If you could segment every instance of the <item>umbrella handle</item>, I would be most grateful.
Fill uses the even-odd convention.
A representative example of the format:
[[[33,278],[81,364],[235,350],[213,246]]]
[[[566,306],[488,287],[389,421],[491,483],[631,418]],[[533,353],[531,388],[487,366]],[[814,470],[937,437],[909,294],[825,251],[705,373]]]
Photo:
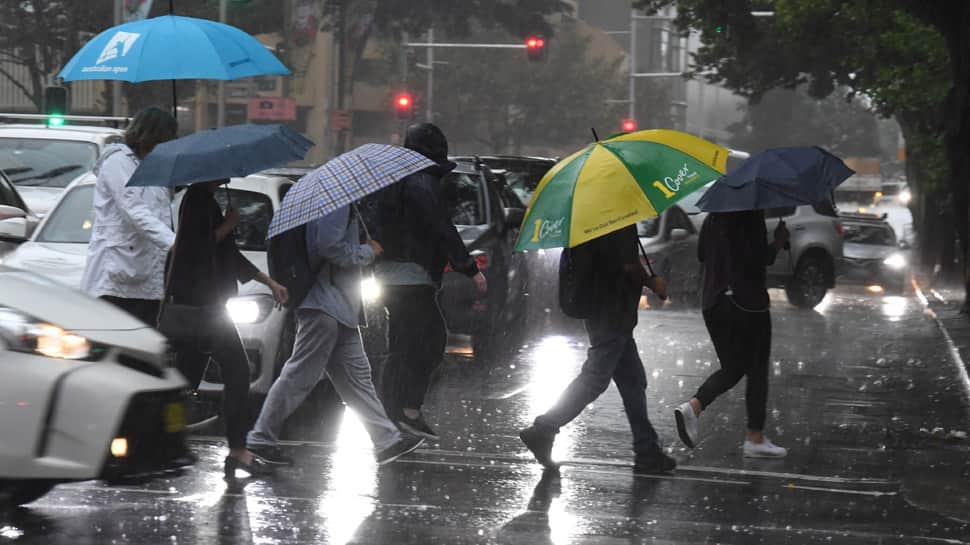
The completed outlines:
[[[638,235],[637,240],[639,248],[643,256],[646,267],[648,271],[651,276],[657,276],[653,270],[651,264],[650,266],[650,261],[640,240]]]

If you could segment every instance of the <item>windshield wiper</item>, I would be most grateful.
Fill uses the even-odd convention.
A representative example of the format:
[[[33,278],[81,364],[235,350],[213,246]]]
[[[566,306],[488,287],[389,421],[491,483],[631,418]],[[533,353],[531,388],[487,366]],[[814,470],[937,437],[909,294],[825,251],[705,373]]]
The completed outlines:
[[[2,172],[8,176],[11,176],[17,174],[21,174],[33,170],[33,167],[17,167],[11,168],[6,169],[0,168],[0,172]]]
[[[74,164],[70,165],[64,165],[39,174],[14,180],[15,184],[27,186],[32,186],[41,185],[43,181],[84,167],[82,165]],[[22,183],[28,180],[38,180],[38,183]]]

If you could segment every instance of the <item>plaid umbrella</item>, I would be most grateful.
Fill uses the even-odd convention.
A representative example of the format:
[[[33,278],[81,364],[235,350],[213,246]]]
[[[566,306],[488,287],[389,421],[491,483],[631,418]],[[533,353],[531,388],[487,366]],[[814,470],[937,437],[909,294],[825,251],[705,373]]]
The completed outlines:
[[[398,146],[378,144],[366,144],[340,155],[302,177],[287,193],[269,228],[268,238],[320,218],[342,207],[392,184],[411,174],[435,165],[433,161],[414,151]]]

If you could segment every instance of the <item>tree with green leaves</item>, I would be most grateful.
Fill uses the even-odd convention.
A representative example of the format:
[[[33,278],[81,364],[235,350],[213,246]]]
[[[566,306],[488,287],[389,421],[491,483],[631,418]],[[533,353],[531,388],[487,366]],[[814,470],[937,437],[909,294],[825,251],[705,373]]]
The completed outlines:
[[[907,142],[907,174],[920,204],[915,214],[922,241],[935,241],[948,233],[931,228],[932,221],[922,212],[933,212],[944,202],[951,201],[965,265],[970,259],[970,154],[965,153],[970,147],[970,41],[966,29],[970,27],[970,3],[959,0],[918,1],[912,0],[639,0],[634,4],[649,11],[675,4],[681,29],[699,31],[703,45],[695,56],[696,72],[757,102],[768,90],[805,84],[813,96],[824,97],[843,87],[866,97],[880,114],[897,118]],[[964,280],[970,294],[970,272],[964,266]],[[756,17],[752,11],[771,11],[771,17]]]
[[[49,0],[23,0],[14,2],[0,2],[0,82],[7,82],[24,93],[36,106],[39,112],[43,107],[45,87],[53,83],[53,78],[63,65],[82,44],[82,37],[95,34],[106,26],[110,26],[112,9],[111,0],[95,0],[84,2]],[[27,70],[28,77],[26,81],[22,80],[15,71],[6,67],[21,67]]]

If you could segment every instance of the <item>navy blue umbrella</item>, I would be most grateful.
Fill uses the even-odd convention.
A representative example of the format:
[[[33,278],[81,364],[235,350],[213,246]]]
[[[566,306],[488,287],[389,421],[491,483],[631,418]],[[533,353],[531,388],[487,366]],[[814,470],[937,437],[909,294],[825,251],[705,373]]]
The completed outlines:
[[[709,212],[725,212],[776,208],[818,203],[830,199],[835,188],[854,173],[843,161],[819,146],[773,148],[754,155],[728,174],[718,179],[696,204],[701,210]]]
[[[302,159],[314,143],[284,125],[278,124],[263,125],[245,124],[203,131],[160,144],[142,160],[126,185],[130,187],[139,186],[174,186],[244,176],[296,160]]]

